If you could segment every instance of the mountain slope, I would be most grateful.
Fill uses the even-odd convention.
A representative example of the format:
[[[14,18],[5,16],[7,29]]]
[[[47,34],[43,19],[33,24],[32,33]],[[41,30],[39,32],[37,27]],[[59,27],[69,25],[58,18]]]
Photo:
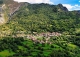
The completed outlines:
[[[24,3],[16,13],[12,16],[11,20],[8,20],[10,21],[6,24],[1,26],[0,30],[3,31],[9,31],[11,35],[14,33],[16,33],[18,31],[23,31],[25,33],[31,33],[35,32],[39,33],[44,32],[55,32],[53,31],[58,32],[59,32],[63,33],[68,32],[68,34],[73,34],[77,32],[75,32],[76,30],[75,29],[79,28],[80,25],[79,20],[80,22],[79,17],[80,19],[79,14],[78,16],[76,12],[70,12],[66,9],[67,10],[62,9],[64,8],[61,4],[57,5],[53,5],[45,4],[41,3],[43,4],[32,4]]]
[[[23,3],[19,3],[15,2],[12,0],[9,1],[7,0],[6,1],[4,0],[4,2],[6,7],[4,7],[4,16],[8,21],[7,23],[0,26],[0,57],[27,57],[25,56],[30,57],[80,57],[80,14],[79,16],[78,12],[74,11],[68,11],[67,8],[63,7],[63,5],[61,4],[56,5],[42,4],[44,3],[40,4],[35,4]],[[19,8],[18,9],[18,10],[15,9]]]

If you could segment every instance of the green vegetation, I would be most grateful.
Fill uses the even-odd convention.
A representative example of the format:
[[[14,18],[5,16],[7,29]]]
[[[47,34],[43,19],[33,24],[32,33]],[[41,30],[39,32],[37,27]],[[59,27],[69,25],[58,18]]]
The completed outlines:
[[[0,56],[3,57],[8,57],[6,56],[11,57],[27,57],[25,56],[30,57],[28,56],[33,57],[80,57],[80,46],[79,42],[77,43],[76,44],[77,40],[75,40],[80,38],[74,37],[76,38],[72,38],[75,36],[70,37],[72,36],[65,36],[67,37],[63,36],[59,36],[61,37],[51,37],[51,39],[49,41],[53,42],[51,43],[53,44],[45,43],[34,42],[36,41],[33,42],[33,41],[26,38],[25,37],[25,41],[24,38],[19,38],[21,37],[17,38],[5,37],[1,40],[0,41]]]
[[[0,53],[0,57],[5,57],[13,55],[14,53],[7,51],[9,50],[5,50],[1,52]]]
[[[25,4],[21,5],[20,9],[17,11],[12,15],[7,18],[10,18],[6,24],[0,26],[0,39],[1,37],[0,44],[0,57],[80,57],[80,14],[78,12],[74,11],[66,11],[68,10],[61,5],[62,4],[56,5],[43,4],[33,4],[23,3]],[[33,35],[37,34],[37,35],[42,33],[46,33],[48,32],[52,33],[53,32],[61,33],[61,36],[51,36],[49,40],[48,38],[48,43],[46,43],[46,40],[48,37],[36,36],[36,38],[37,40],[30,39],[26,36],[29,35]],[[40,42],[43,40],[45,42]],[[6,14],[8,13],[5,10]],[[6,16],[8,16],[7,14]]]
[[[25,5],[21,7],[19,11],[18,12],[13,15],[15,16],[12,16],[11,20],[9,20],[7,24],[1,26],[0,29],[2,31],[11,31],[11,33],[16,33],[18,31],[24,31],[24,34],[26,32],[27,33],[38,32],[36,33],[47,32],[55,32],[53,31],[60,32],[66,34],[75,34],[76,33],[76,29],[80,29],[80,21],[79,23],[80,19],[80,18],[77,12],[70,12],[64,11],[61,9],[60,8],[58,5],[54,5],[42,4],[36,4],[38,5],[34,4],[27,4],[27,6],[25,2]]]

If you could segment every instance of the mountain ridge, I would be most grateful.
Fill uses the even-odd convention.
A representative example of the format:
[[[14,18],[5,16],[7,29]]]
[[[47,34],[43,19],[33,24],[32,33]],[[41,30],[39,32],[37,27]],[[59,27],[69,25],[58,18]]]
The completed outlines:
[[[76,28],[77,27],[79,26],[79,22],[76,20],[79,20],[79,14],[77,12],[73,11],[68,11],[67,7],[66,9],[62,4],[55,5],[45,4],[44,3],[38,4],[21,3],[15,2],[12,0],[9,1],[9,2],[6,0],[7,2],[8,3],[4,2],[6,3],[5,5],[7,9],[3,10],[7,13],[4,15],[7,15],[8,19],[7,23],[4,25],[3,26],[7,25],[8,26],[10,27],[8,28],[10,31],[10,29],[13,30],[12,33],[15,31],[15,32],[19,31],[23,31],[22,30],[28,33],[37,32],[55,32],[53,31],[57,32],[61,32],[62,33],[66,31],[70,31],[71,30],[68,30],[72,28],[73,32],[75,30],[74,27]],[[61,22],[62,25],[61,26],[59,22]],[[16,28],[14,29],[13,27],[14,27]],[[71,23],[70,21],[71,19]],[[12,26],[13,26],[12,28],[11,27]],[[2,31],[2,28],[1,29]],[[72,31],[71,32],[72,34]]]
[[[8,7],[9,10],[9,15],[13,14],[15,11],[19,10],[19,7],[21,7],[22,4],[25,4],[26,2],[21,2],[21,3],[18,3],[17,1],[14,1],[14,0],[9,0],[8,2],[7,0],[4,0],[4,2],[3,2]],[[59,4],[57,6],[60,7],[61,10],[63,10],[63,11],[68,11],[68,9],[61,4]],[[28,3],[27,3],[28,4]],[[23,5],[24,6],[24,5]],[[56,6],[56,5],[55,6]]]

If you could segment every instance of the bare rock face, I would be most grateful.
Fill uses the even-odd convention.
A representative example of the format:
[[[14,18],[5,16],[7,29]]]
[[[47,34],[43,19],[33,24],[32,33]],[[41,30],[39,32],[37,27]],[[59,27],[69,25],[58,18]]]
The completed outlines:
[[[15,13],[15,10],[16,12],[19,8],[21,4],[21,3],[16,2],[13,0],[4,0],[4,2],[0,7],[0,25],[5,23],[4,14],[2,11],[5,10],[3,11],[7,11],[8,15],[10,15],[10,16]]]
[[[60,7],[60,9],[64,11],[68,11],[68,9],[61,4],[58,4],[58,7]]]
[[[13,0],[6,0],[5,3],[9,11],[9,15],[12,15],[13,14],[18,10],[22,3],[19,3]]]

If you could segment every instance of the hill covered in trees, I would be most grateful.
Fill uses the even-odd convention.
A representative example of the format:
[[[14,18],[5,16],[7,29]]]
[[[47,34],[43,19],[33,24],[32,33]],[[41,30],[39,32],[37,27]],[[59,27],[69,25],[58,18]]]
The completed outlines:
[[[1,44],[0,49],[0,57],[80,57],[80,15],[78,11],[68,11],[68,9],[61,4],[56,5],[42,4],[44,3],[39,4],[35,4],[23,3],[18,4],[17,2],[14,2],[11,0],[12,3],[9,4],[10,0],[9,2],[6,0],[8,2],[6,3],[4,2],[7,8],[5,9],[4,13],[6,17],[8,20],[6,24],[0,26],[0,46]],[[19,9],[15,11],[13,9]],[[9,10],[12,8],[12,11]],[[11,6],[14,5],[13,7]],[[12,13],[11,15],[9,14]],[[10,4],[10,8],[9,6]]]
[[[79,15],[78,12],[74,11],[68,11],[67,8],[63,7],[62,4],[55,5],[43,4],[44,3],[40,4],[32,4],[24,3],[20,8],[19,10],[15,12],[12,16],[7,16],[10,17],[10,18],[6,24],[1,26],[0,30],[3,31],[7,31],[11,32],[10,34],[14,33],[14,32],[16,33],[18,31],[23,31],[25,33],[26,31],[27,35],[29,33],[37,32],[35,33],[48,32],[58,32],[66,34],[75,34],[80,32],[76,31],[80,29],[80,21],[79,23],[80,19],[80,15],[79,17],[80,13]],[[7,26],[7,30],[6,28]]]

